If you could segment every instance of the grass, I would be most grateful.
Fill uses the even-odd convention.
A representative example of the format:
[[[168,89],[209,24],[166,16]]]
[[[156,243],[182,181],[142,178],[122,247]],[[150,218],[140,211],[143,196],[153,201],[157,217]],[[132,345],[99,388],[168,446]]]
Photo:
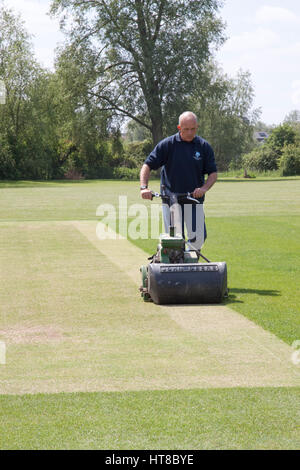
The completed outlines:
[[[194,450],[225,449],[292,449],[299,448],[299,416],[295,412],[299,396],[299,390],[292,388],[268,388],[234,389],[133,392],[115,393],[92,393],[36,395],[18,397],[4,396],[0,397],[0,419],[3,419],[1,448],[10,449],[161,449],[167,450],[188,449]]]
[[[300,336],[299,306],[300,302],[299,289],[300,268],[299,249],[300,218],[296,216],[290,217],[264,217],[260,216],[240,217],[206,217],[208,237],[202,252],[211,260],[227,262],[228,272],[229,297],[226,301],[227,305],[274,334],[290,345]],[[150,254],[155,252],[156,246],[156,240],[138,240],[132,242]]]
[[[108,390],[167,387],[172,382],[174,386],[191,385],[196,368],[202,368],[203,357],[198,342],[173,322],[167,314],[161,314],[153,304],[149,304],[146,309],[139,296],[137,287],[132,283],[76,230],[71,225],[32,223],[10,224],[2,227],[2,243],[1,265],[6,266],[5,275],[1,274],[1,317],[0,338],[7,341],[7,366],[0,369],[1,384],[0,389],[8,393],[25,393],[71,391]]]
[[[197,342],[163,315],[158,316],[152,308],[146,313],[142,302],[136,302],[137,292],[123,283],[121,272],[118,278],[106,259],[64,221],[79,220],[97,220],[96,209],[102,203],[117,204],[119,195],[128,195],[128,206],[140,202],[138,183],[111,181],[49,182],[0,182],[0,260],[1,330],[15,335],[7,351],[9,361],[6,366],[0,365],[0,380],[7,390],[6,394],[0,395],[1,449],[219,449],[299,449],[299,387],[159,390],[153,391],[158,376],[176,382],[181,373],[202,367]],[[299,272],[300,178],[287,178],[240,180],[222,178],[206,197],[206,216],[208,235],[204,253],[215,260],[226,260],[228,265],[230,294],[227,305],[274,334],[289,344],[300,338],[299,305]],[[149,390],[90,393],[90,384],[129,385],[128,379],[137,372],[144,375]],[[155,250],[157,240],[131,240],[150,254]],[[50,393],[64,388],[67,383],[71,389],[82,385],[82,393]],[[18,342],[18,334],[25,336],[27,343]],[[157,190],[160,184],[154,180],[151,185]],[[32,362],[33,368],[28,370],[28,360]],[[11,395],[16,388],[21,395]],[[184,356],[177,354],[183,346]],[[101,265],[108,275],[103,276]],[[99,317],[99,301],[102,309]]]
[[[300,303],[299,287],[300,269],[300,259],[298,255],[300,248],[300,179],[281,179],[279,181],[271,179],[262,181],[240,181],[222,180],[207,194],[206,211],[206,221],[208,236],[202,252],[211,260],[226,261],[228,266],[229,287],[230,293],[227,305],[276,335],[290,345],[300,337],[299,307]],[[152,239],[140,239],[131,241],[150,254],[155,253],[157,242]]]

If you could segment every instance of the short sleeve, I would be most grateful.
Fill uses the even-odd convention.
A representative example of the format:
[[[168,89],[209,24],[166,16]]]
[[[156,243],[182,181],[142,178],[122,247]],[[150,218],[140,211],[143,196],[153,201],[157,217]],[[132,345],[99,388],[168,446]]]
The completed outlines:
[[[204,168],[204,174],[208,174],[208,175],[212,173],[217,172],[217,168],[215,160],[214,152],[211,146],[206,141],[205,148]]]
[[[147,158],[144,163],[148,165],[149,166],[151,170],[155,170],[166,164],[168,159],[168,143],[166,139],[157,144],[153,151],[151,152]]]

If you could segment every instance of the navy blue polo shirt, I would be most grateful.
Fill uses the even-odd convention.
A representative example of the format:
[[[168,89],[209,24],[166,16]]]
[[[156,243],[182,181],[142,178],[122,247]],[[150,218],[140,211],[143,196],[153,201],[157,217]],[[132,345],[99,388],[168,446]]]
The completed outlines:
[[[155,170],[161,167],[161,185],[165,185],[168,190],[177,193],[193,192],[197,188],[202,186],[205,181],[204,175],[212,173],[217,171],[213,149],[208,142],[199,136],[195,137],[192,142],[187,142],[182,140],[179,133],[161,140],[144,162],[149,166],[151,170]],[[204,201],[204,198],[199,199]]]

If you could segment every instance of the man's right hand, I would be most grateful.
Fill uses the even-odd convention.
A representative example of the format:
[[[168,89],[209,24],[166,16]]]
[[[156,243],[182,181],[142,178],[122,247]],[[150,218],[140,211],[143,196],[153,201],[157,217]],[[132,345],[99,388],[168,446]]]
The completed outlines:
[[[151,200],[153,196],[152,193],[153,192],[149,189],[148,188],[141,190],[141,197],[144,199],[149,199]]]

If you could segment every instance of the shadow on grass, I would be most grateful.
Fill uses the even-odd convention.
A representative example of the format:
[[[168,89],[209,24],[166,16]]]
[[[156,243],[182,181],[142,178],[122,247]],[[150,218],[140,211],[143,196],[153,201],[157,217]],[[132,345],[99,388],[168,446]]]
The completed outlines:
[[[227,299],[225,301],[226,304],[235,303],[244,303],[244,301],[240,299],[237,299],[237,295],[235,294],[253,294],[263,296],[280,296],[281,292],[277,290],[265,289],[260,289],[238,288],[229,288],[229,295]]]
[[[236,288],[229,288],[229,293],[228,298],[224,298],[221,303],[211,303],[195,304],[191,303],[169,304],[165,304],[157,305],[164,308],[169,307],[173,309],[185,307],[205,306],[222,305],[228,305],[234,303],[244,303],[244,300],[238,299],[236,294],[254,294],[264,296],[280,296],[281,292],[277,290],[258,289]]]

